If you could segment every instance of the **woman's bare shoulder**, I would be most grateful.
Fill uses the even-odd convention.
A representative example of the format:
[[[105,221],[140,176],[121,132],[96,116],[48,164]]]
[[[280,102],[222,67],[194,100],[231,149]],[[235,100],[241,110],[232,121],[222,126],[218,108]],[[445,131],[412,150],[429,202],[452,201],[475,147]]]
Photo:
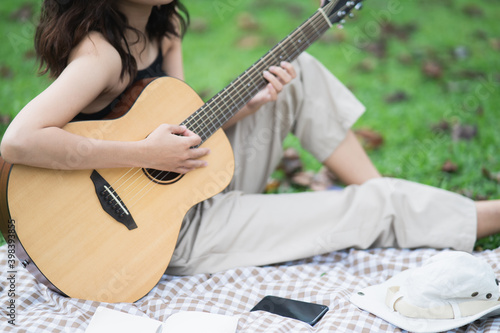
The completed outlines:
[[[101,33],[97,32],[91,32],[72,50],[68,61],[68,65],[73,62],[79,60],[85,60],[92,64],[96,70],[104,70],[111,77],[119,81],[122,69],[122,61],[120,55],[113,45],[107,41]]]
[[[160,39],[162,53],[165,55],[167,54],[174,49],[179,48],[180,48],[181,44],[181,39],[180,37],[172,36],[165,36]]]

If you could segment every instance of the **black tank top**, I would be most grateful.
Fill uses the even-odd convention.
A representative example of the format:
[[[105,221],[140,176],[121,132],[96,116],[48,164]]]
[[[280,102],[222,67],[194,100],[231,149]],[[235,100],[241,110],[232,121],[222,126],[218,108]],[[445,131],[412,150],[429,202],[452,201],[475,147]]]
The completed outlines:
[[[163,56],[161,50],[159,50],[159,54],[152,64],[148,67],[142,70],[138,71],[136,76],[132,82],[132,84],[142,79],[154,77],[166,76],[167,74],[163,71],[162,67],[163,61]],[[122,92],[118,97],[102,110],[91,114],[80,113],[71,121],[97,120],[103,119],[105,117],[110,113],[123,96],[125,92]]]

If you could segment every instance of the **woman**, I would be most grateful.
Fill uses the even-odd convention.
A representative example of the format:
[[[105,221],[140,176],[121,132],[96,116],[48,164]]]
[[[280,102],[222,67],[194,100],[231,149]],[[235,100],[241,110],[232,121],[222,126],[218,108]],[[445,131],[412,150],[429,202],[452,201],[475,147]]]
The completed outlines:
[[[217,271],[240,265],[261,265],[299,258],[353,246],[361,248],[380,246],[418,247],[422,246],[447,247],[470,251],[476,239],[500,231],[500,201],[476,203],[453,193],[401,180],[382,178],[367,157],[349,128],[365,109],[343,85],[312,57],[304,53],[293,65],[285,62],[262,73],[269,84],[235,115],[224,127],[235,152],[236,171],[232,182],[224,192],[193,207],[186,216],[168,272],[176,274],[188,274]],[[184,6],[178,0],[121,0],[113,1],[83,0],[65,1],[45,0],[36,37],[37,51],[45,71],[55,77],[54,82],[20,111],[7,130],[1,145],[2,157],[9,162],[47,168],[66,169],[93,169],[123,167],[141,167],[185,173],[207,166],[203,159],[210,151],[206,148],[190,148],[201,143],[200,137],[185,127],[172,124],[162,124],[143,140],[135,142],[121,142],[90,139],[66,132],[61,128],[72,120],[100,119],[111,112],[112,107],[123,91],[137,79],[166,74],[183,80],[181,41],[186,25]],[[307,149],[350,186],[342,191],[280,195],[260,195],[268,177],[279,161],[284,137],[289,131],[293,132]],[[68,153],[82,145],[95,147],[87,158],[68,163]]]

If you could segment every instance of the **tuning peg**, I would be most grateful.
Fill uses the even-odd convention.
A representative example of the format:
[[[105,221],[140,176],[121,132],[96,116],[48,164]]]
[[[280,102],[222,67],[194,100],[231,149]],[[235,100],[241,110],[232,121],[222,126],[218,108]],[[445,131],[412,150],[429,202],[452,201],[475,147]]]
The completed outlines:
[[[356,10],[361,10],[363,8],[363,4],[364,3],[360,2],[356,4],[355,7]]]

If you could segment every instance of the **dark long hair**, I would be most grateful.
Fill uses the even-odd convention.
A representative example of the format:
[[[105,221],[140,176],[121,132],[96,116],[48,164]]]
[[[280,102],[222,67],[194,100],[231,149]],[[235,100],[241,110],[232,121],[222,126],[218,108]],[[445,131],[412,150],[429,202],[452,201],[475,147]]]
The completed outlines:
[[[49,73],[51,77],[58,77],[66,67],[71,50],[85,38],[90,32],[95,31],[101,33],[118,52],[122,61],[122,67],[121,78],[128,72],[133,78],[137,71],[137,65],[135,60],[129,52],[129,45],[125,38],[125,31],[129,29],[135,31],[139,38],[141,33],[129,25],[125,16],[116,9],[114,5],[115,0],[43,0],[40,21],[35,33],[35,48],[40,64],[39,70],[41,75]],[[148,38],[160,40],[163,36],[183,37],[189,22],[189,15],[185,6],[179,0],[175,0],[170,3],[159,7],[154,7],[147,23],[146,32]]]

